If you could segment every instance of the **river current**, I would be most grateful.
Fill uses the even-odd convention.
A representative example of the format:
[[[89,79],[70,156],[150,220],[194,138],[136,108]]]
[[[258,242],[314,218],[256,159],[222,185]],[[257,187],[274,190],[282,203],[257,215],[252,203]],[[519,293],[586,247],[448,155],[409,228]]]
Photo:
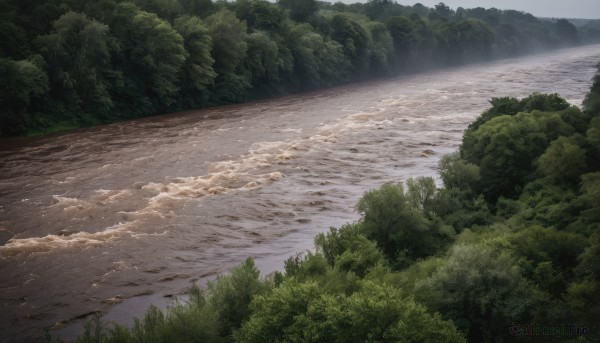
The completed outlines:
[[[0,341],[28,341],[41,335],[43,328],[59,329],[95,310],[108,312],[107,320],[140,316],[149,301],[159,302],[185,292],[191,282],[209,279],[251,256],[264,274],[282,268],[285,258],[311,248],[314,234],[359,218],[353,206],[363,193],[386,182],[401,182],[410,177],[435,176],[440,157],[457,149],[464,129],[486,108],[491,97],[509,96],[524,97],[534,92],[557,93],[579,107],[600,61],[600,44],[529,56],[384,79],[264,101],[186,112],[72,131],[38,138],[0,140]]]

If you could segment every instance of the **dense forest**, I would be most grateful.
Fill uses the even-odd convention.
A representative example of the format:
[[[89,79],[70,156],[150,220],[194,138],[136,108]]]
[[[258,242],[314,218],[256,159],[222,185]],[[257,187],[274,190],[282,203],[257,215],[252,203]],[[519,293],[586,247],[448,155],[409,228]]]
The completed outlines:
[[[418,177],[401,184],[387,184],[365,193],[355,207],[362,217],[359,221],[316,235],[314,251],[291,257],[285,263],[285,271],[261,278],[251,259],[210,283],[205,290],[192,286],[189,301],[174,304],[165,311],[152,307],[133,327],[107,326],[97,318],[89,322],[77,342],[174,342],[195,341],[218,342],[488,342],[511,341],[554,342],[597,342],[600,337],[600,92],[600,70],[581,110],[555,94],[547,95],[535,93],[521,100],[509,97],[492,99],[490,108],[480,115],[465,131],[459,151],[441,158],[439,165],[440,188],[432,177]]]
[[[237,102],[340,84],[370,77],[385,76],[427,68],[516,55],[542,50],[590,42],[600,37],[596,22],[579,22],[579,29],[566,19],[544,20],[520,11],[477,8],[452,10],[442,3],[431,9],[422,5],[404,6],[388,0],[373,0],[349,5],[308,0],[281,0],[275,3],[263,0],[238,0],[234,2],[203,0],[28,0],[20,1],[0,0],[0,136],[34,134],[213,105]]]

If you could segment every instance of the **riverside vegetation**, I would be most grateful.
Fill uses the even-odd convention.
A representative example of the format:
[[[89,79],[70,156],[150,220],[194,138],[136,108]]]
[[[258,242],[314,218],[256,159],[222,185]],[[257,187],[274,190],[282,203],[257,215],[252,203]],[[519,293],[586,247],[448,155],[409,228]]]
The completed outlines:
[[[585,100],[583,110],[569,104],[557,95],[534,94],[521,100],[514,98],[493,98],[490,107],[466,129],[459,151],[442,158],[439,164],[440,189],[430,177],[411,178],[404,184],[387,184],[365,193],[356,206],[363,217],[357,222],[315,236],[315,250],[289,258],[285,263],[285,270],[261,278],[251,258],[209,284],[205,290],[192,286],[188,301],[175,303],[164,311],[152,306],[131,328],[120,325],[106,326],[98,317],[88,322],[77,342],[296,342],[486,342],[521,340],[548,342],[591,342],[600,340],[600,199],[600,70]]]
[[[0,0],[0,111],[0,136],[46,133],[71,128],[213,105],[237,102],[319,88],[359,80],[428,68],[517,55],[595,41],[600,37],[599,21],[573,20],[577,27],[566,19],[541,19],[520,11],[477,8],[452,10],[442,3],[431,9],[422,5],[403,6],[389,0],[371,0],[364,4],[329,3],[312,0],[283,0],[273,3],[263,0],[237,0],[233,2],[204,0],[50,0],[12,1]]]

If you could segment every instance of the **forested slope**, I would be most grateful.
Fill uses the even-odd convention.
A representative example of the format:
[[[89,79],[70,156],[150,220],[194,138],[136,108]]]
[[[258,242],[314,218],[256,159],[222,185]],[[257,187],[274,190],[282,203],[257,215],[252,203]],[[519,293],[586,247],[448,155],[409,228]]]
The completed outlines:
[[[0,0],[0,136],[45,132],[212,105],[230,103],[329,86],[361,79],[427,68],[516,55],[586,42],[589,36],[566,20],[551,21],[538,19],[524,12],[481,8],[452,10],[443,4],[428,8],[421,5],[407,6],[384,0],[372,0],[365,4],[326,3],[313,0],[284,0],[274,3],[263,0],[238,0],[234,2],[202,0],[101,0],[38,0],[18,1]]]
[[[190,301],[172,306],[165,313],[153,307],[131,329],[121,326],[110,328],[97,321],[90,321],[79,342],[193,341],[282,342],[489,342],[512,341],[551,342],[597,342],[600,337],[600,73],[585,100],[583,110],[569,104],[557,95],[534,94],[521,100],[509,97],[491,99],[491,106],[466,130],[459,151],[443,157],[439,165],[440,188],[430,176],[410,179],[404,184],[387,184],[365,193],[355,207],[362,217],[359,221],[318,235],[315,239],[316,250],[287,259],[284,272],[261,278],[251,259],[210,283],[204,292],[193,286]]]

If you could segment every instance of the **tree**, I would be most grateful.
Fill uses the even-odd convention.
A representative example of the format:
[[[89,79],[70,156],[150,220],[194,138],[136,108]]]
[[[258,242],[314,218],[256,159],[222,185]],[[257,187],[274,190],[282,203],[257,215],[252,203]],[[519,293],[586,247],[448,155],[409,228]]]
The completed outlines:
[[[247,28],[245,23],[238,20],[232,12],[224,8],[218,12],[206,18],[206,22],[208,30],[213,42],[213,47],[211,54],[215,61],[214,68],[218,75],[215,81],[215,88],[212,98],[216,103],[225,102],[241,101],[245,99],[247,95],[247,90],[251,87],[247,76],[236,73],[236,69],[240,65],[246,56],[247,48]]]
[[[155,14],[160,18],[168,22],[173,26],[175,18],[182,14],[182,8],[181,3],[177,0],[133,0],[132,2],[138,6],[144,11]]]
[[[440,4],[435,5],[434,9],[434,13],[438,15],[441,18],[449,18],[454,15],[454,11],[448,6],[446,5],[442,2],[438,3]]]
[[[515,115],[509,115],[495,116],[490,114],[491,119],[480,125],[476,130],[472,130],[473,126],[464,133],[461,149],[461,155],[466,161],[479,165],[481,178],[480,189],[490,203],[495,203],[499,197],[513,198],[519,195],[524,185],[535,178],[535,166],[533,162],[543,153],[551,142],[561,136],[570,136],[576,133],[576,128],[563,120],[563,111],[559,112],[538,112],[536,108],[548,108],[553,109],[562,107],[562,99],[551,96],[534,95],[523,100],[520,105],[527,109],[534,108],[533,112],[529,113],[522,112]],[[573,125],[578,126],[579,119],[568,119]],[[578,115],[567,108],[568,113]]]
[[[24,58],[27,56],[28,48],[27,40],[24,29],[18,25],[16,15],[17,15],[15,5],[10,3],[7,1],[0,1],[0,39],[3,43],[0,47],[0,58]]]
[[[577,28],[570,22],[566,19],[558,19],[556,23],[556,32],[560,39],[562,44],[567,45],[576,45],[579,41],[579,37]]]
[[[360,277],[364,277],[369,269],[380,264],[384,264],[384,257],[381,252],[377,249],[376,244],[368,239],[360,233],[360,227],[357,225],[344,225],[340,229],[330,228],[329,232],[318,234],[315,238],[315,245],[317,252],[323,254],[330,267],[336,267],[343,271],[353,272]]]
[[[235,341],[252,342],[341,342],[374,341],[464,342],[464,338],[456,330],[450,322],[442,321],[439,316],[429,314],[412,300],[403,298],[397,289],[367,281],[363,283],[361,289],[349,296],[341,294],[326,294],[316,283],[310,282],[303,283],[287,282],[266,295],[257,296],[252,304],[252,314],[235,335]]]
[[[413,26],[413,22],[408,17],[400,16],[392,16],[387,19],[385,23],[390,35],[392,37],[395,54],[395,59],[397,68],[402,69],[408,67],[416,56],[415,48],[419,39],[418,35]]]
[[[460,32],[456,23],[451,21],[435,21],[432,25],[433,33],[437,42],[435,54],[436,63],[444,65],[452,65],[461,62],[463,51],[463,45],[461,41]]]
[[[538,288],[546,292],[556,299],[560,300],[567,290],[568,286],[574,279],[574,269],[578,264],[578,258],[584,251],[587,245],[586,239],[583,235],[539,226],[523,227],[510,236],[509,240],[513,248],[515,256],[519,257],[519,264],[522,268],[523,275],[527,277],[535,283]]]
[[[214,3],[210,0],[178,0],[182,8],[182,12],[190,16],[196,16],[200,18],[204,18],[212,14],[216,11]]]
[[[243,320],[249,317],[250,311],[249,305],[254,297],[263,293],[269,289],[269,284],[259,279],[260,272],[256,268],[253,260],[249,257],[244,263],[232,269],[229,275],[218,276],[216,281],[212,282],[208,282],[207,288],[210,295],[208,301],[212,309],[216,312],[220,325],[220,331],[222,336],[228,336],[235,329],[239,328]]]
[[[569,103],[557,94],[546,94],[534,93],[520,100],[512,97],[491,98],[490,103],[492,107],[483,112],[475,121],[469,124],[465,137],[477,129],[486,122],[496,117],[503,115],[508,115],[513,116],[520,112],[531,112],[535,110],[546,112],[553,112],[565,110],[569,108]]]
[[[137,43],[130,52],[130,56],[133,60],[142,62],[137,65],[150,76],[146,95],[155,96],[159,99],[159,107],[167,107],[174,103],[179,89],[179,83],[178,76],[187,56],[183,43],[183,37],[178,33],[166,22],[160,19],[154,14],[141,11],[132,18],[132,37]]]
[[[517,195],[533,169],[532,161],[544,151],[547,145],[547,139],[537,121],[530,116],[523,114],[515,116],[503,116],[497,117],[487,122],[471,134],[465,134],[461,151],[466,160],[479,166],[481,177],[481,190],[487,200],[493,203],[501,196],[512,197]]]
[[[423,205],[416,204],[416,209],[408,199],[417,198],[416,193],[410,196],[404,193],[404,187],[400,184],[385,184],[381,188],[366,192],[357,204],[356,209],[363,216],[360,222],[361,230],[366,237],[375,241],[389,261],[397,268],[403,268],[417,259],[432,255],[435,253],[449,241],[451,234],[443,226],[439,226],[427,220],[418,207]]]
[[[53,25],[53,33],[37,38],[37,44],[46,61],[53,98],[62,102],[70,112],[81,115],[90,114],[98,120],[107,118],[113,105],[109,90],[111,86],[107,76],[110,70],[110,47],[112,43],[108,26],[87,18],[83,13],[69,12],[60,17]]]
[[[197,17],[182,16],[176,19],[174,25],[175,30],[183,37],[185,46],[188,56],[181,70],[182,75],[180,77],[182,85],[182,101],[185,107],[195,107],[203,105],[208,101],[209,89],[217,75],[213,69],[214,60],[210,53],[212,45],[212,41],[207,29],[203,22]]]
[[[588,112],[594,115],[596,114],[600,114],[600,64],[597,65],[598,70],[593,79],[593,83],[589,93],[586,96],[583,102],[583,107],[584,111]]]
[[[585,173],[586,167],[586,155],[584,150],[572,139],[563,136],[552,142],[543,154],[537,159],[537,168],[540,173],[556,181],[563,181],[575,184],[579,182],[580,176]]]
[[[169,23],[161,19],[157,15],[142,11],[130,3],[125,2],[117,5],[114,12],[111,25],[114,35],[118,40],[121,48],[115,56],[115,61],[122,73],[122,80],[115,84],[115,90],[111,92],[118,103],[120,113],[127,117],[134,117],[150,113],[165,111],[177,104],[180,86],[179,77],[188,55],[184,47],[184,39]]]
[[[240,20],[245,21],[249,29],[254,30],[261,30],[273,33],[277,33],[281,27],[281,23],[284,17],[283,13],[276,5],[264,0],[237,0],[235,3],[235,9],[236,15]]]
[[[317,0],[278,0],[278,4],[285,9],[289,10],[289,17],[293,20],[300,22],[306,22],[318,9]]]
[[[394,6],[394,2],[390,0],[369,0],[365,5],[365,13],[371,20],[375,20],[380,21],[390,15],[390,11],[392,11]]]
[[[483,245],[470,245],[460,244],[453,247],[443,265],[427,279],[417,283],[416,290],[417,299],[426,304],[430,311],[440,312],[445,319],[451,319],[461,331],[467,332],[468,342],[496,341],[508,337],[508,328],[515,321],[528,323],[529,317],[529,312],[536,300],[536,292],[530,287],[522,276],[514,258],[508,252],[496,252]]]
[[[335,14],[331,21],[331,38],[344,46],[344,53],[348,58],[351,61],[354,71],[361,75],[368,69],[368,47],[370,43],[370,37],[366,30],[355,20],[343,14]]]
[[[293,64],[296,87],[300,89],[308,89],[312,88],[332,85],[348,79],[348,75],[350,71],[350,64],[343,52],[343,46],[337,42],[325,40],[324,37],[314,31],[310,25],[306,24],[299,24],[290,28],[289,34],[285,39],[293,57]]]
[[[386,75],[390,74],[394,59],[394,51],[393,42],[389,32],[384,24],[376,22],[371,22],[367,24],[367,28],[372,39],[371,40],[372,44],[369,48],[369,56],[370,68],[375,74]]]
[[[445,189],[456,188],[471,192],[475,190],[480,179],[480,169],[477,165],[467,162],[460,158],[460,154],[457,152],[445,155],[440,159],[438,170]]]
[[[460,37],[463,48],[462,55],[463,61],[486,59],[491,56],[491,51],[494,40],[494,34],[490,27],[481,21],[474,19],[469,19],[458,22],[458,29],[460,33]]]
[[[409,178],[406,182],[407,188],[408,188],[406,193],[408,202],[410,203],[412,207],[426,213],[431,210],[431,204],[434,198],[436,192],[436,188],[434,179],[430,177],[419,177],[415,179]]]
[[[582,207],[579,220],[586,232],[592,232],[597,231],[600,227],[600,172],[595,172],[593,173],[589,173],[582,176],[581,187],[581,194],[578,200]]]
[[[26,122],[28,118],[26,117],[31,99],[37,97],[44,95],[48,90],[48,78],[44,70],[34,63],[26,60],[20,61],[16,61],[8,59],[0,59],[0,93],[0,136],[10,135],[24,133],[27,129]]]

